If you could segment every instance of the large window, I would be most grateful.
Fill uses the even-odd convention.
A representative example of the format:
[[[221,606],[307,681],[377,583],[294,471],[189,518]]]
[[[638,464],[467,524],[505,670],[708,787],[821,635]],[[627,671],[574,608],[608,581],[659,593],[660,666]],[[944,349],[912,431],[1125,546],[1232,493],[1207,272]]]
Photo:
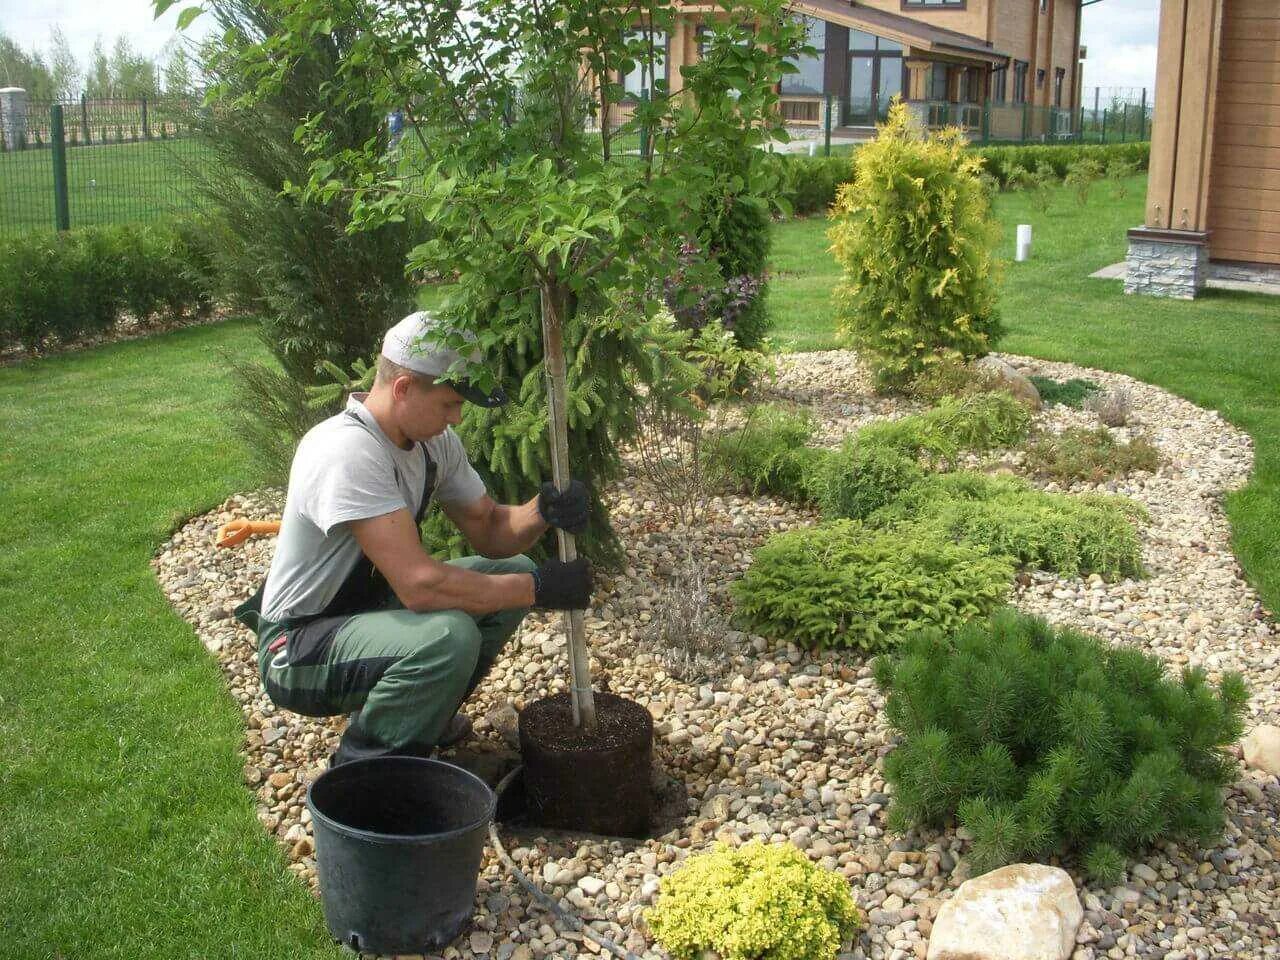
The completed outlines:
[[[806,43],[817,51],[814,55],[791,58],[787,61],[799,68],[797,73],[784,75],[781,82],[781,94],[814,96],[824,94],[826,22],[812,17],[802,17],[806,30]]]
[[[1007,67],[1002,65],[994,69],[992,73],[991,84],[991,101],[996,104],[1004,104],[1007,98],[1007,93],[1008,71]]]
[[[886,117],[889,105],[893,97],[902,93],[904,74],[902,43],[855,29],[849,29],[849,73],[848,98],[846,104],[845,123],[856,126],[869,126]]]
[[[655,80],[661,80],[665,86],[668,80],[667,47],[667,34],[662,31],[637,31],[627,35],[628,42],[646,43],[646,51],[643,56],[638,56],[634,68],[623,76],[622,80],[626,96],[630,98],[640,98],[644,90],[652,97],[655,90]],[[651,37],[653,56],[651,61],[647,51],[647,47]]]
[[[1014,60],[1013,103],[1018,104],[1026,102],[1027,98],[1027,83],[1029,66],[1027,62]]]
[[[927,78],[925,95],[927,100],[936,101],[946,101],[950,99],[950,92],[948,88],[948,69],[945,64],[935,63],[930,66]]]

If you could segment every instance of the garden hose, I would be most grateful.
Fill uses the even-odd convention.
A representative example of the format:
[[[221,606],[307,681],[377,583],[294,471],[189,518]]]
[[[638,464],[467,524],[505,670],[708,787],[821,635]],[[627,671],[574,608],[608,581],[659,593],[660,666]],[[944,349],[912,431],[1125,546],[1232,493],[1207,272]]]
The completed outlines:
[[[621,960],[649,960],[630,951],[597,932],[578,916],[566,908],[562,904],[545,893],[524,874],[506,852],[499,837],[496,821],[491,821],[489,825],[490,840],[502,863],[539,904],[549,911],[568,928],[582,934]],[[499,799],[523,768],[518,765],[500,781],[496,788],[496,793]]]

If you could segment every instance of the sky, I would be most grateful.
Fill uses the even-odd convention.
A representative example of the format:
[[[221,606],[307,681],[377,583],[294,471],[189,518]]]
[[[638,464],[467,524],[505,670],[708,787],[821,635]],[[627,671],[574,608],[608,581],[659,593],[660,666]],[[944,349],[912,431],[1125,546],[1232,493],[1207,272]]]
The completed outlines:
[[[101,36],[108,51],[116,36],[125,33],[136,51],[157,58],[176,35],[175,25],[178,11],[198,0],[178,0],[159,22],[153,18],[151,0],[0,0],[0,30],[25,48],[47,49],[50,29],[55,24],[62,27],[83,70],[87,65],[95,38]],[[1103,0],[1084,9],[1081,41],[1088,49],[1083,78],[1084,87],[1154,87],[1159,0]],[[198,18],[188,32],[199,36],[209,29],[209,17]]]

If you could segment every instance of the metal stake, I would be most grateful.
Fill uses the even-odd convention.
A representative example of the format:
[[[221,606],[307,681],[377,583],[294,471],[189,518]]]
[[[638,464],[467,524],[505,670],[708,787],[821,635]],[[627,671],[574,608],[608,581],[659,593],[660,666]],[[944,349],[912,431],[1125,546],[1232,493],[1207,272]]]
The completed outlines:
[[[554,484],[558,490],[566,490],[571,478],[568,449],[566,365],[563,344],[562,321],[554,289],[544,283],[540,290],[544,361],[547,383],[550,442]],[[565,611],[564,624],[566,629],[570,672],[570,690],[574,724],[589,731],[594,730],[596,723],[594,695],[591,684],[589,656],[583,623],[583,610]],[[560,560],[567,562],[577,557],[575,538],[562,530],[557,530]]]

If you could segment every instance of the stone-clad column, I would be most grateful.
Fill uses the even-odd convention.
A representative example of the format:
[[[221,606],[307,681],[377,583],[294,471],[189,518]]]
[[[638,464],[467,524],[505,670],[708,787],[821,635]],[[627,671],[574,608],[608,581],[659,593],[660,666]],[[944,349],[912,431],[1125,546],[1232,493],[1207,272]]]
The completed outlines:
[[[15,150],[25,145],[27,125],[27,90],[16,87],[0,88],[0,135],[7,150]]]

